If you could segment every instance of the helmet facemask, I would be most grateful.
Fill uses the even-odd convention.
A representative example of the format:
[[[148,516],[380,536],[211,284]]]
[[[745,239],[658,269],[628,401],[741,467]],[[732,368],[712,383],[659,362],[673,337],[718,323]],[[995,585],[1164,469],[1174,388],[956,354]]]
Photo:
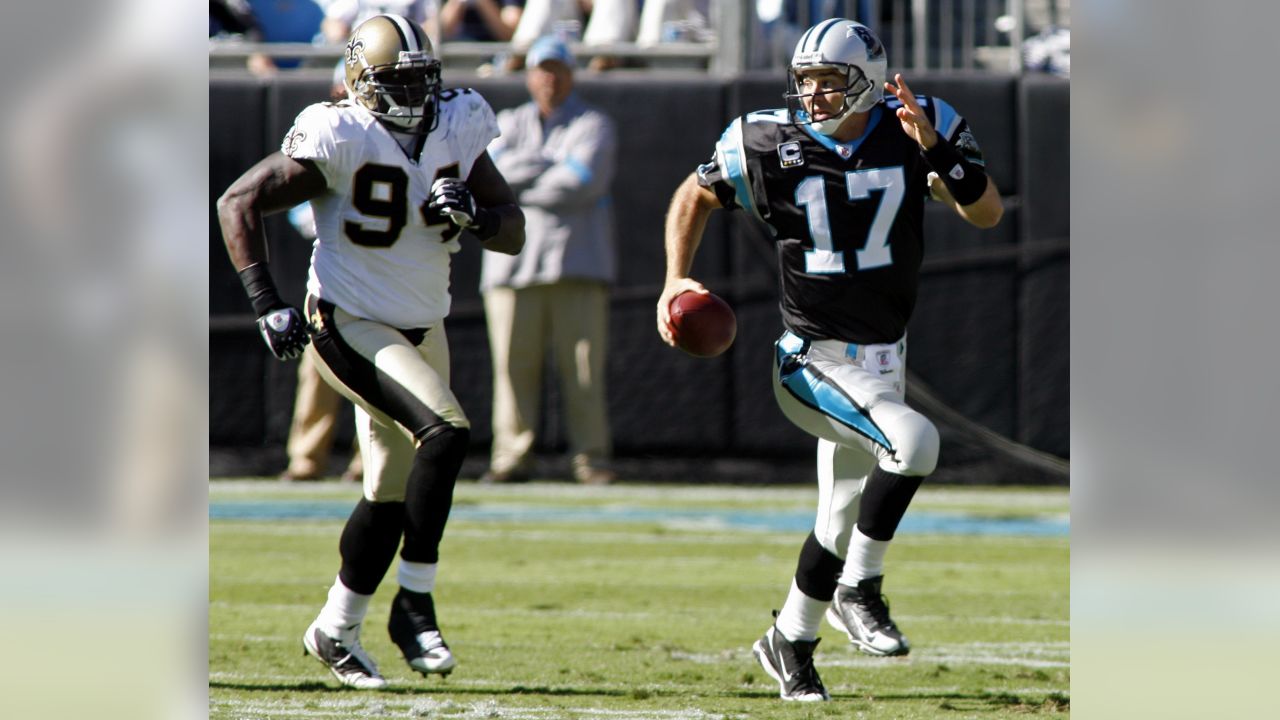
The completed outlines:
[[[784,94],[790,121],[795,124],[809,124],[820,133],[830,136],[836,132],[850,111],[863,112],[876,104],[883,96],[859,66],[840,63],[807,64],[788,68],[788,91]],[[806,93],[802,91],[800,72],[816,68],[830,68],[841,72],[845,78],[844,87]],[[816,121],[812,119],[809,112],[804,108],[803,99],[841,91],[844,98],[841,109],[829,117]]]
[[[441,87],[441,67],[439,62],[426,53],[401,51],[398,63],[369,66],[360,73],[351,89],[352,97],[379,119],[399,131],[425,135],[434,130],[438,122],[438,106]]]

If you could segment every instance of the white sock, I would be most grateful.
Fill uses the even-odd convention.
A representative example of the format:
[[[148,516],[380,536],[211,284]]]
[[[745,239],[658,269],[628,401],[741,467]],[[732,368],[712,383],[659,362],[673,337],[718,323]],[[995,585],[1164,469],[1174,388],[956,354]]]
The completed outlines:
[[[847,557],[839,580],[840,584],[852,587],[857,585],[859,581],[883,575],[884,558],[890,541],[880,541],[872,539],[865,535],[855,526],[852,532]]]
[[[400,559],[397,575],[400,586],[410,591],[420,593],[431,593],[434,589],[437,571],[438,563],[425,563],[411,562]]]
[[[788,596],[775,621],[775,625],[780,633],[789,641],[816,639],[822,617],[830,602],[811,598],[802,592],[793,579]]]
[[[360,626],[366,614],[372,595],[358,594],[346,587],[339,578],[335,578],[335,582],[328,592],[328,599],[316,620],[317,626],[331,637],[349,640],[354,633],[352,628]]]

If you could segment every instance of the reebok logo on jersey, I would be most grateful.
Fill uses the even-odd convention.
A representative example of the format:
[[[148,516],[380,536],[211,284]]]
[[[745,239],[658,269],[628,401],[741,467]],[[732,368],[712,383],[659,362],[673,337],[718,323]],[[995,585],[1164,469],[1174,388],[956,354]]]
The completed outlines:
[[[802,151],[799,142],[793,141],[780,144],[776,147],[779,156],[781,167],[786,168],[799,166],[804,164],[804,160]]]
[[[956,164],[951,170],[948,175],[957,181],[963,179],[965,175],[964,171],[960,164]]]

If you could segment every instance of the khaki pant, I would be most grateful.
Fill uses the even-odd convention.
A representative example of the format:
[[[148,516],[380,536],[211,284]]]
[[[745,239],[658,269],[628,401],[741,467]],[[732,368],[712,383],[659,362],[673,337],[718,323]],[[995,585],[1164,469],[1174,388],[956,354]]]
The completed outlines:
[[[605,375],[608,334],[608,288],[604,283],[585,281],[565,281],[519,289],[495,288],[483,293],[494,370],[492,471],[505,472],[527,464],[541,410],[543,360],[548,349],[552,350],[564,405],[569,446],[575,469],[609,460],[612,448],[608,421]]]
[[[288,473],[298,477],[322,476],[326,473],[339,411],[343,400],[340,394],[324,381],[317,369],[312,353],[304,353],[299,364],[294,410],[287,445],[289,460]],[[358,478],[363,470],[358,445],[354,445],[351,460],[345,473]]]
[[[365,469],[363,480],[364,497],[372,502],[403,502],[408,477],[418,445],[444,428],[470,428],[469,422],[449,386],[449,347],[442,320],[426,330],[404,331],[358,317],[309,295],[307,305],[310,320],[318,329],[306,354],[316,356],[318,371],[340,394],[355,403],[355,422]]]

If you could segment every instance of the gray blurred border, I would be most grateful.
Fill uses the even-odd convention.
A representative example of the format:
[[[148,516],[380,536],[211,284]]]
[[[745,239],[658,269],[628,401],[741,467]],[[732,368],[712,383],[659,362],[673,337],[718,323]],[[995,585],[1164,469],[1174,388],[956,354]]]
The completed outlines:
[[[1073,713],[1080,717],[1261,717],[1274,715],[1266,690],[1274,661],[1261,656],[1277,638],[1280,579],[1277,557],[1276,407],[1276,268],[1280,267],[1273,171],[1280,146],[1274,127],[1277,7],[1271,3],[1095,0],[1073,3],[1072,202]]]
[[[10,71],[0,137],[4,242],[0,244],[0,584],[0,605],[10,640],[0,671],[8,680],[0,714],[6,717],[187,718],[206,714],[207,512],[207,254],[208,244],[207,129],[207,20],[196,3],[156,0],[40,1],[0,9],[0,63]]]

